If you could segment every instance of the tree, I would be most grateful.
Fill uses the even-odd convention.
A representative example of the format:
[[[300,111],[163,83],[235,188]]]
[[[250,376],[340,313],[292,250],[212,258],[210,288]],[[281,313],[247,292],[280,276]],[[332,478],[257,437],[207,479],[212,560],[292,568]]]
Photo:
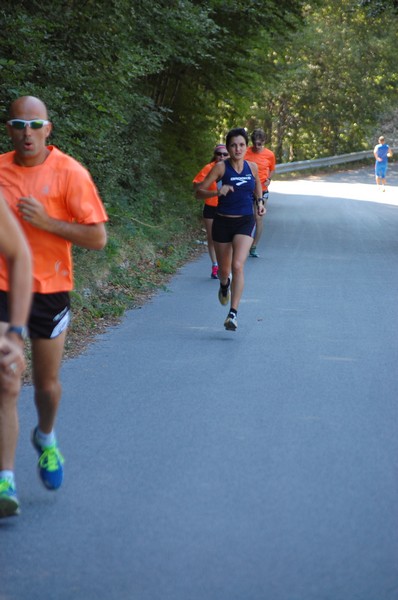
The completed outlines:
[[[263,102],[253,109],[255,116],[260,120],[271,114],[273,123],[273,139],[279,160],[305,159],[363,149],[369,146],[369,135],[380,116],[395,100],[397,73],[394,57],[391,51],[396,34],[397,14],[389,8],[389,17],[386,21],[386,15],[374,17],[370,25],[365,9],[354,2],[342,2],[326,3],[322,6],[308,12],[304,28],[294,36],[290,45],[274,55],[276,70],[274,83],[264,93]]]

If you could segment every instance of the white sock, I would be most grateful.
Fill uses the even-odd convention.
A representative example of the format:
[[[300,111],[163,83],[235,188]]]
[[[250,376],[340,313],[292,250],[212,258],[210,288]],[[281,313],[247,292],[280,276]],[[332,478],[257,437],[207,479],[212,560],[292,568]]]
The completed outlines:
[[[0,471],[0,479],[5,479],[9,481],[9,482],[13,484],[15,483],[13,471],[9,470],[4,470]]]
[[[41,447],[48,447],[53,445],[56,443],[56,439],[54,431],[53,431],[48,434],[43,433],[39,428],[37,428],[35,436],[38,443]]]

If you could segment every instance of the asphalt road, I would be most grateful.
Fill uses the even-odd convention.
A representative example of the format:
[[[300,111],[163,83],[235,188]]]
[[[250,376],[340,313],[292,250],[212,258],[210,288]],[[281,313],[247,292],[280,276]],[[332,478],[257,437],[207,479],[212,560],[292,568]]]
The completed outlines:
[[[35,471],[36,457],[28,438],[35,421],[31,387],[24,388],[20,402],[21,428],[17,467],[17,483],[23,514],[0,522],[0,600],[396,600],[398,596],[398,421],[397,408],[398,376],[398,169],[391,168],[387,192],[377,192],[371,168],[304,180],[273,183],[260,258],[247,260],[245,294],[240,307],[238,332],[226,332],[222,325],[227,312],[217,301],[217,282],[210,280],[207,254],[182,268],[167,287],[142,308],[128,313],[122,323],[97,339],[84,355],[65,363],[62,375],[64,394],[57,430],[67,469],[64,486],[56,494],[42,488]]]

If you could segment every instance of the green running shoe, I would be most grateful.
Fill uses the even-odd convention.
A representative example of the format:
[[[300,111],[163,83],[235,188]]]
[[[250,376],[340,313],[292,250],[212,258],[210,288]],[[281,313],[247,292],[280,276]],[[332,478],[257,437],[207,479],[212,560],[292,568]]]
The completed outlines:
[[[252,257],[257,258],[261,255],[258,254],[256,246],[252,246],[250,249],[249,256]]]
[[[0,518],[11,516],[15,516],[20,513],[19,502],[17,497],[15,488],[14,484],[7,479],[3,478],[0,481]]]
[[[48,447],[41,447],[37,441],[36,436],[37,427],[35,428],[32,433],[31,439],[32,443],[39,455],[38,468],[40,478],[47,489],[52,490],[56,490],[61,486],[63,479],[63,469],[64,459],[58,447],[57,443]]]

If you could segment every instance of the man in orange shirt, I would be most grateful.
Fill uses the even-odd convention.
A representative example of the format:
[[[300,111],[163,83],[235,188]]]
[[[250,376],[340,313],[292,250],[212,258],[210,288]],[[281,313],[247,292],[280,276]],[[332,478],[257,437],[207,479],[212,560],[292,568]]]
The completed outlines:
[[[43,483],[49,489],[58,489],[62,483],[64,460],[59,450],[54,431],[54,427],[61,394],[59,373],[70,316],[70,302],[69,293],[73,288],[73,278],[71,249],[73,244],[90,249],[102,249],[106,243],[106,213],[96,188],[87,170],[78,162],[47,143],[52,127],[45,104],[39,98],[24,96],[12,102],[7,130],[15,150],[0,156],[0,188],[12,210],[21,223],[31,250],[33,261],[33,300],[28,322],[29,335],[32,345],[32,364],[38,422],[32,433],[32,443],[39,455],[38,470]],[[9,282],[4,264],[0,263],[0,334],[6,331],[10,322],[8,303]],[[17,435],[17,430],[12,439],[0,439],[0,462],[8,455],[8,465],[0,464],[0,469],[12,470],[14,457],[10,458],[11,449],[16,447]],[[11,395],[1,400],[2,417],[7,420],[5,406],[16,408],[16,397]],[[25,332],[21,330],[16,332],[23,339]]]
[[[268,197],[268,190],[276,165],[275,155],[272,151],[265,147],[265,134],[262,129],[258,128],[253,131],[251,137],[252,145],[248,149],[245,156],[245,160],[251,161],[256,163],[258,167],[259,175],[262,186],[264,205],[266,209]],[[257,246],[263,231],[263,215],[259,215],[256,211],[256,234],[250,252],[250,257],[259,257],[257,250]]]

